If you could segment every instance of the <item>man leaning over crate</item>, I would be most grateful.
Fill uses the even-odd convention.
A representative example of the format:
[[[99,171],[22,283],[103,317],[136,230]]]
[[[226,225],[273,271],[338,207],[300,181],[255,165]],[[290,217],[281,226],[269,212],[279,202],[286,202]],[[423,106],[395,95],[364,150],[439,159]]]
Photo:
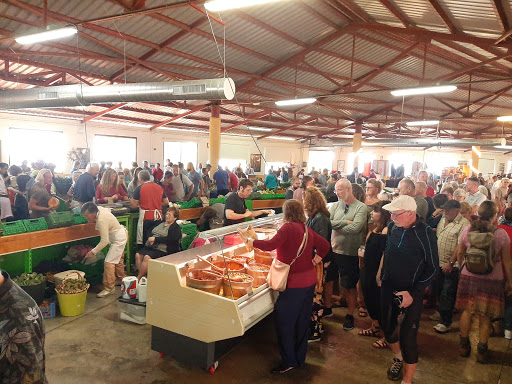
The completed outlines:
[[[101,238],[97,246],[87,253],[86,257],[91,258],[108,245],[109,249],[105,259],[103,281],[104,288],[101,292],[97,294],[97,297],[102,298],[115,293],[115,287],[116,277],[121,278],[125,277],[124,266],[124,251],[128,238],[128,234],[126,228],[119,223],[115,216],[111,213],[109,209],[97,206],[91,202],[83,204],[81,211],[82,215],[86,218],[89,223],[96,223],[96,228],[100,233]]]

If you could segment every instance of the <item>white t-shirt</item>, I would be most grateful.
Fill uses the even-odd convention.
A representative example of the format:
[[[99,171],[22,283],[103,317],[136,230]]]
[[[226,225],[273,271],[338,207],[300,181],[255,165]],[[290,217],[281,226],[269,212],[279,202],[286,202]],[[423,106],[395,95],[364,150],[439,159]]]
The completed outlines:
[[[480,204],[486,200],[487,200],[486,196],[480,192],[479,191],[472,195],[470,194],[469,193],[466,197],[465,201],[471,205],[471,207],[476,206],[474,205],[480,206]]]
[[[176,191],[176,194],[172,196],[172,201],[174,202],[179,201],[183,201],[184,197],[185,199],[186,194],[184,186],[188,186],[190,189],[193,184],[190,180],[186,175],[180,175],[176,176],[174,175],[171,180],[175,191]]]

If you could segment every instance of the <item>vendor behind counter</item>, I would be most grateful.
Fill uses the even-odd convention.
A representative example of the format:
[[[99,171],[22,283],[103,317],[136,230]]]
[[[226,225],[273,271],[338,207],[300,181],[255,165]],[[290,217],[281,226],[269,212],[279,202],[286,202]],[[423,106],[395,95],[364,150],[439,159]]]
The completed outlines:
[[[254,184],[250,179],[242,179],[239,183],[237,192],[229,195],[226,201],[224,212],[224,225],[227,226],[244,222],[246,218],[250,217],[254,218],[264,214],[270,214],[271,210],[266,210],[252,211],[248,210],[244,200],[248,198],[252,191]]]

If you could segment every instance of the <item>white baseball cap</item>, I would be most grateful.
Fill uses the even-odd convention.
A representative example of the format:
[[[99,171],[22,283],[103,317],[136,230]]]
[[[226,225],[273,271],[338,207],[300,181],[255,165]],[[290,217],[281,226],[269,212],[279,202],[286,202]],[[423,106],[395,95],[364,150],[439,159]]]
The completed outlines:
[[[398,210],[413,211],[415,212],[417,208],[417,205],[415,201],[411,196],[405,195],[401,195],[396,198],[389,204],[383,206],[382,208],[390,212],[393,212]]]

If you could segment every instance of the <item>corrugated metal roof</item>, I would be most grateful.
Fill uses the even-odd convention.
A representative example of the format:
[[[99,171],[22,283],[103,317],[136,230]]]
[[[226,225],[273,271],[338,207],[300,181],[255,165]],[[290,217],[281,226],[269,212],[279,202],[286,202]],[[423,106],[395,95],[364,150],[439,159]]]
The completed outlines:
[[[261,102],[266,108],[275,108],[271,100],[295,95],[295,74],[297,70],[297,94],[317,96],[346,88],[352,68],[350,59],[353,40],[351,30],[317,49],[309,49],[307,54],[289,62],[287,60],[334,31],[333,24],[346,25],[346,20],[320,0],[301,0],[301,3],[287,1],[220,14],[226,24],[226,39],[242,48],[226,47],[226,64],[239,89],[238,98],[247,104]],[[206,21],[199,27],[202,34],[211,34],[211,28],[204,15],[188,5],[160,12],[171,20],[153,15],[137,16],[96,24],[95,30],[82,26],[80,30],[98,40],[100,44],[80,36],[78,45],[82,53],[79,69],[74,38],[53,43],[20,47],[9,39],[0,39],[0,60],[5,57],[10,63],[10,80],[0,80],[0,88],[26,88],[53,76],[53,72],[37,75],[45,66],[74,72],[83,71],[85,79],[95,85],[109,83],[104,79],[122,70],[126,51],[128,67],[134,64],[130,57],[142,57],[163,42],[199,20]],[[358,95],[333,95],[322,98],[326,106],[318,104],[279,111],[291,120],[296,119],[292,111],[299,110],[298,119],[306,118],[308,113],[333,119],[347,117],[359,119],[387,107],[389,116],[400,116],[400,103],[388,93],[391,88],[416,86],[423,73],[423,53],[421,47],[357,89]],[[171,77],[194,78],[218,77],[222,75],[222,63],[213,39],[189,32],[170,46],[151,56],[147,61],[148,68],[138,66],[128,71],[126,78],[129,82],[163,81]],[[357,29],[353,79],[358,79],[393,60],[416,41],[416,35],[403,34],[403,24],[378,0],[347,0],[360,7],[374,22],[396,27],[392,32],[369,29]],[[508,48],[478,42],[481,47],[456,38],[450,46],[433,39],[427,53],[426,78],[433,79],[459,72],[461,68],[480,62],[482,57],[489,59]],[[503,32],[491,0],[437,0],[462,34],[497,39]],[[510,81],[488,81],[496,78],[509,76],[512,60],[502,59],[494,65],[486,65],[473,71],[472,81],[484,81],[471,86],[471,100],[483,99],[469,108],[478,115],[503,113],[510,104],[512,92],[502,95],[482,109],[478,110],[493,94],[510,85]],[[391,0],[394,5],[416,26],[435,32],[449,33],[447,26],[428,0]],[[51,11],[82,20],[120,14],[124,11],[120,5],[99,0],[77,3],[61,0],[52,0],[49,5]],[[136,108],[116,110],[101,120],[119,123],[132,118],[137,125],[163,121],[178,113],[176,108],[140,103]],[[19,35],[40,24],[40,17],[9,3],[0,3],[0,13],[8,16],[0,19],[0,27]],[[466,106],[469,86],[465,84],[453,93],[425,99],[425,115],[461,116],[451,109]],[[202,111],[181,119],[178,126],[208,126],[209,111]],[[405,112],[414,116],[423,113],[423,97],[406,99]],[[221,53],[224,28],[216,22],[212,22]],[[274,121],[261,121],[266,125],[278,128],[290,124],[275,114]],[[315,128],[299,127],[283,134],[310,134]],[[24,84],[13,82],[15,75],[33,73],[34,77],[24,79]],[[70,119],[73,108],[51,111]],[[465,82],[471,80],[466,72],[452,81]],[[170,4],[169,0],[151,1],[151,7]],[[95,106],[86,108],[87,113],[101,111],[104,107]],[[41,1],[32,0],[24,4],[42,8]],[[377,121],[385,118],[386,112],[376,113],[372,120]],[[239,116],[226,116],[227,123],[239,121]],[[256,75],[269,71],[268,79],[259,79]],[[246,114],[258,113],[260,108],[247,108]],[[229,104],[228,108],[238,114],[238,106]],[[272,29],[265,29],[265,24],[289,36],[284,36]],[[77,79],[67,76],[68,83],[77,83]],[[467,49],[468,53],[459,52],[457,45]],[[304,57],[310,68],[301,63]],[[15,64],[18,54],[22,62]],[[252,86],[243,86],[248,80]],[[507,15],[512,17],[508,6]],[[65,57],[63,53],[76,56]],[[10,48],[20,53],[13,54]],[[246,52],[243,47],[255,53]],[[124,81],[123,75],[117,81]]]

